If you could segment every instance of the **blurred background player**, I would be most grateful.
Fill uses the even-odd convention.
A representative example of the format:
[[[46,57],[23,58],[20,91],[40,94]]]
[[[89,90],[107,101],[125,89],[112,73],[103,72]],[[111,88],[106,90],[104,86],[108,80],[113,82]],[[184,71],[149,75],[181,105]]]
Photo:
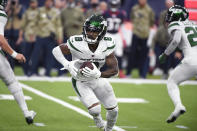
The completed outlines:
[[[99,8],[102,15],[105,11],[106,11],[108,7],[107,8],[107,3],[105,1],[101,1],[99,4]]]
[[[103,14],[104,18],[107,20],[108,26],[107,34],[111,37],[113,37],[116,43],[116,45],[115,54],[118,60],[119,70],[119,76],[120,78],[124,78],[125,76],[123,72],[122,65],[123,49],[124,49],[123,42],[122,38],[119,32],[119,30],[121,26],[124,22],[126,19],[126,13],[122,10],[120,8],[121,3],[120,0],[110,0],[109,3],[109,9],[105,12]]]
[[[175,108],[174,110],[167,120],[168,123],[174,122],[178,117],[186,111],[186,110],[181,101],[179,88],[178,87],[179,84],[184,81],[189,79],[194,76],[197,75],[197,57],[196,59],[197,53],[197,25],[192,22],[188,21],[189,14],[187,10],[183,7],[178,5],[175,5],[169,9],[166,15],[166,21],[168,25],[168,32],[170,36],[169,46],[166,49],[159,58],[160,62],[163,63],[166,59],[166,57],[170,55],[177,47],[181,50],[183,51],[184,57],[180,64],[176,67],[170,75],[168,79],[167,84],[168,93],[170,97],[173,102]]]
[[[32,124],[33,122],[33,120],[36,114],[34,111],[29,111],[25,101],[24,96],[22,89],[19,85],[18,81],[16,79],[13,71],[5,56],[4,55],[3,51],[4,51],[10,55],[12,57],[18,61],[22,63],[23,63],[26,61],[25,57],[21,54],[16,52],[9,46],[7,41],[4,36],[4,28],[7,22],[7,17],[8,17],[4,10],[7,2],[8,1],[4,0],[0,1],[0,77],[7,86],[9,90],[14,97],[16,101],[21,109],[26,119],[26,121],[28,124]]]
[[[170,69],[176,67],[178,63],[180,63],[182,56],[181,52],[178,50],[172,53],[166,60],[163,64],[160,63],[158,57],[159,59],[159,56],[166,48],[170,37],[165,26],[165,17],[169,8],[173,6],[174,5],[174,1],[172,0],[167,0],[165,1],[166,7],[167,9],[163,10],[160,14],[159,21],[159,27],[153,39],[151,46],[150,52],[155,54],[156,56],[156,63],[155,68],[153,72],[153,75],[162,75],[163,80],[164,79],[167,79]]]
[[[87,18],[94,14],[100,14],[101,12],[99,6],[99,0],[90,0],[90,7],[85,13],[85,17]]]
[[[53,54],[58,61],[71,73],[72,77],[72,81],[73,87],[76,93],[81,101],[88,110],[90,114],[93,118],[97,127],[102,129],[105,128],[105,131],[112,131],[113,127],[117,121],[118,113],[118,106],[116,98],[112,87],[106,79],[115,75],[118,73],[118,63],[116,58],[113,52],[115,48],[115,42],[112,37],[105,35],[107,31],[107,23],[104,18],[100,15],[91,15],[85,22],[83,28],[83,35],[76,35],[72,36],[68,39],[67,43],[54,48],[53,50]],[[106,117],[107,121],[106,127],[101,116],[101,107],[100,103],[104,105],[104,107],[107,111]],[[80,69],[80,64],[86,61],[90,61],[93,62],[93,70],[87,67]],[[72,61],[66,60],[63,54],[72,54]],[[100,69],[105,63],[108,67],[106,71],[100,72]]]
[[[129,58],[128,63],[126,76],[127,75],[129,78],[132,70],[136,67],[136,65],[139,70],[139,74],[140,78],[146,78],[146,75],[148,71],[148,56],[149,48],[147,44],[147,40],[149,36],[150,29],[154,24],[155,19],[154,17],[154,13],[150,6],[148,5],[147,0],[138,0],[138,4],[135,5],[132,9],[130,14],[132,23],[133,23],[133,34],[132,41],[130,49]]]
[[[62,43],[63,39],[63,34],[61,21],[60,14],[59,10],[53,7],[53,0],[45,0],[45,4],[44,6],[39,8],[39,12],[38,15],[35,20],[36,22],[37,27],[36,30],[36,37],[37,35],[36,41],[32,54],[31,58],[30,75],[38,75],[38,70],[40,59],[40,58],[44,60],[43,66],[44,66],[46,71],[45,71],[44,75],[46,76],[50,76],[51,74],[51,70],[53,66],[54,62],[54,59],[52,53],[52,49],[58,44]]]
[[[82,7],[77,6],[77,4],[75,0],[67,0],[66,3],[66,7],[62,10],[60,15],[61,19],[62,26],[63,30],[63,42],[66,42],[69,37],[74,35],[78,35],[81,34],[82,30],[82,26],[85,19],[85,17],[82,9],[80,8]],[[62,76],[63,74],[67,72],[68,71],[62,70],[64,71],[59,70],[58,72],[58,76]],[[71,55],[66,55],[65,57],[69,60],[71,60]],[[57,64],[60,69],[61,65],[59,63]]]
[[[37,0],[30,0],[29,8],[24,12],[22,20],[21,28],[20,30],[19,37],[16,43],[17,45],[22,44],[23,44],[23,52],[26,58],[26,62],[23,67],[25,75],[29,76],[30,74],[30,59],[35,45],[36,39],[36,31],[37,26],[36,19],[38,16],[39,12],[37,7],[38,5]],[[24,40],[23,38],[24,36]]]
[[[8,40],[9,45],[15,50],[21,52],[21,45],[17,45],[16,43],[18,39],[19,35],[19,29],[21,28],[21,24],[22,16],[24,12],[25,11],[23,7],[19,2],[19,0],[8,0],[7,6],[6,6],[5,10],[8,16],[8,20],[6,25],[5,26],[5,36]],[[16,63],[16,62],[12,57],[8,55],[8,60],[12,68],[14,69],[14,67]]]

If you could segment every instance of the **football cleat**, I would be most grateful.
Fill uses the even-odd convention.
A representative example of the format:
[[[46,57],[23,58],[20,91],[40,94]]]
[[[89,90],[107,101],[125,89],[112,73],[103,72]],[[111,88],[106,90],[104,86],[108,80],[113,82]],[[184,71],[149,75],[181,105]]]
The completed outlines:
[[[95,117],[93,117],[94,121],[96,125],[99,129],[103,130],[105,125],[104,121],[101,119],[99,119]]]
[[[185,107],[182,105],[183,106],[179,106],[175,108],[174,112],[172,112],[172,113],[169,117],[166,122],[168,123],[172,123],[172,122],[176,121],[177,118],[181,115],[185,113],[186,111]]]
[[[32,111],[29,111],[27,116],[25,117],[27,124],[30,124],[28,125],[33,124],[33,120],[36,115],[36,112]]]

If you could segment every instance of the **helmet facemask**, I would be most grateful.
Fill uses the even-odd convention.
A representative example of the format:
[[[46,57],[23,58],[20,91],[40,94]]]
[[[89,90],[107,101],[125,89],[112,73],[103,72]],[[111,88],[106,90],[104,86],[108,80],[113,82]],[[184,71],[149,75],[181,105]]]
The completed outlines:
[[[83,29],[83,35],[86,42],[88,42],[88,44],[94,44],[98,42],[103,38],[106,33],[107,29],[107,23],[104,18],[100,15],[92,15],[89,19],[88,18],[84,24]]]

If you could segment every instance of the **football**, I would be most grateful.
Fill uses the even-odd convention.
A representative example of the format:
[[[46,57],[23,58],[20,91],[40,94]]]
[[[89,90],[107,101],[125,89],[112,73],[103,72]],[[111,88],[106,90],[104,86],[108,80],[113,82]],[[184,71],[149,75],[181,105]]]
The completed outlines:
[[[81,64],[80,69],[82,69],[86,67],[90,68],[92,71],[94,68],[94,67],[92,63],[92,62],[87,61],[87,62],[82,63],[82,66]]]

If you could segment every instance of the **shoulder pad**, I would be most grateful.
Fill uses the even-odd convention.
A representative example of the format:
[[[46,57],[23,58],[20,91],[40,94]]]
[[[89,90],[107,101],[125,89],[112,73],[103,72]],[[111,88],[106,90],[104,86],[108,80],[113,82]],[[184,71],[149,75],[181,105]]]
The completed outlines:
[[[76,36],[71,36],[67,41],[67,45],[70,50],[74,50],[82,53],[82,50],[81,52],[79,48],[78,50],[78,44],[79,40],[82,41],[83,40],[82,37]]]
[[[168,26],[168,31],[170,35],[172,31],[178,29],[180,29],[180,24],[181,26],[180,22],[171,22]]]
[[[113,52],[116,46],[114,39],[111,37],[104,37],[104,41],[107,42],[107,48],[102,52]],[[106,40],[105,41],[105,39],[106,39]]]

